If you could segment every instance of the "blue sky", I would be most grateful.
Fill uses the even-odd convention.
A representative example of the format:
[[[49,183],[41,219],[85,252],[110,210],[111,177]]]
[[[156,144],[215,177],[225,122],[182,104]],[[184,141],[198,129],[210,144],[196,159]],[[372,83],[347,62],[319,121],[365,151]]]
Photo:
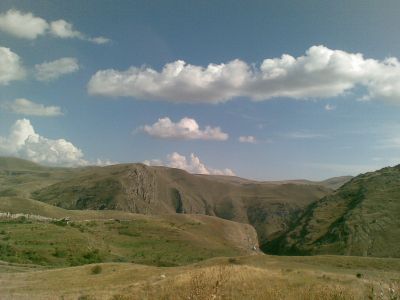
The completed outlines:
[[[234,172],[238,176],[265,180],[297,178],[318,179],[341,175],[352,175],[400,162],[400,134],[400,68],[394,58],[400,58],[400,38],[396,32],[400,25],[400,3],[396,1],[76,1],[4,1],[0,3],[0,121],[0,154],[18,156],[46,164],[61,165],[76,165],[115,162],[144,162],[184,168],[191,172],[218,174]],[[183,67],[176,63],[171,66],[175,75],[162,73],[164,65],[185,60],[182,76],[175,76]],[[217,75],[206,67],[214,63],[222,75]],[[262,68],[265,59],[275,59],[267,64]],[[148,79],[131,83],[140,76]],[[282,54],[289,54],[291,58],[284,60]],[[328,55],[331,63],[322,60]],[[193,128],[193,120],[200,128]]]

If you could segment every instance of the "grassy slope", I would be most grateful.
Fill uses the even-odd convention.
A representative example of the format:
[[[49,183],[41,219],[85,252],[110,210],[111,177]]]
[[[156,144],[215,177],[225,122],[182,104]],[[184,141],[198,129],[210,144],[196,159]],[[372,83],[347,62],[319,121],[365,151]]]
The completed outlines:
[[[44,167],[28,161],[16,158],[4,157],[0,157],[0,197],[14,196],[29,197],[32,191],[42,188],[61,181],[71,179],[74,175],[83,169],[57,168]]]
[[[131,299],[324,299],[399,299],[400,295],[400,260],[326,256],[309,257],[277,257],[261,255],[258,256],[214,259],[182,267],[162,268],[123,263],[115,264],[97,264],[98,275],[93,273],[93,265],[47,270],[30,269],[29,266],[11,265],[0,265],[0,294],[6,299],[53,299],[63,297],[63,299]]]
[[[284,238],[277,241],[272,250],[280,253],[327,254],[338,254],[372,256],[389,257],[400,257],[400,167],[387,168],[357,176],[334,193],[311,205],[293,229],[286,234]]]
[[[32,171],[42,171],[48,168],[46,168],[35,163],[26,160],[13,157],[1,157],[0,155],[0,169],[3,170],[25,171],[29,170]]]
[[[0,260],[19,263],[31,263],[49,266],[61,266],[78,265],[96,262],[124,261],[154,265],[180,265],[202,260],[212,257],[249,254],[253,252],[252,247],[257,244],[257,237],[253,228],[249,225],[237,223],[213,217],[198,215],[170,215],[148,216],[116,211],[69,211],[33,200],[16,198],[9,198],[1,197],[0,202],[0,211],[9,211],[14,213],[27,212],[38,215],[54,218],[70,217],[71,221],[69,225],[64,222],[47,222],[31,220],[20,220],[0,219]]]

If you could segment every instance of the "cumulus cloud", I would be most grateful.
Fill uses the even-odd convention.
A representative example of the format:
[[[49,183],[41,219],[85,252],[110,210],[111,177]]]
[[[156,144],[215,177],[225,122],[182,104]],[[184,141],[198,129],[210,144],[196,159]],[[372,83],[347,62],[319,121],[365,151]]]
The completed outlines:
[[[69,74],[75,72],[79,70],[79,66],[78,62],[76,58],[68,57],[63,58],[59,59],[49,62],[43,62],[45,63],[35,65],[35,75],[37,80],[42,81],[51,81],[56,79],[64,75]]]
[[[339,96],[357,86],[364,86],[366,91],[362,99],[377,99],[400,102],[400,64],[397,58],[391,57],[383,60],[367,59],[360,53],[351,53],[340,50],[333,50],[321,45],[309,48],[303,56],[295,57],[285,54],[278,58],[266,59],[257,67],[237,59],[223,64],[210,64],[206,67],[192,65],[180,60],[165,65],[160,72],[149,67],[132,67],[125,71],[120,71],[112,69],[100,70],[93,75],[88,84],[88,92],[93,95],[116,97],[123,96],[144,99],[152,99],[176,102],[185,102],[216,103],[228,101],[236,97],[248,97],[253,100],[260,101],[278,97],[286,97],[294,99],[308,99],[327,98]]]
[[[30,116],[38,116],[51,117],[63,115],[60,107],[56,106],[44,106],[43,104],[39,104],[23,98],[20,98],[8,103],[5,103],[2,107],[7,110],[14,113],[19,114]]]
[[[249,67],[244,62],[237,60],[224,64],[219,65],[211,64],[205,68],[188,64],[180,60],[175,62],[167,64],[161,72],[145,67],[140,68],[132,67],[126,71],[119,71],[111,69],[98,71],[90,80],[88,84],[88,92],[93,95],[114,96],[129,96],[146,99],[163,99],[175,102],[209,102],[213,103],[226,101],[237,96],[237,90],[246,83],[245,82],[250,75]]]
[[[21,119],[16,121],[14,125],[11,128],[9,135],[6,137],[0,137],[0,155],[11,155],[26,159],[39,163],[57,166],[77,166],[86,165],[87,161],[84,160],[82,151],[70,142],[63,139],[51,139],[41,136],[37,133],[35,131],[29,120],[25,119]]]
[[[20,57],[9,49],[10,48],[0,47],[0,85],[6,85],[10,82],[14,80],[19,80],[25,77],[26,73],[21,63]]]
[[[35,39],[39,36],[45,34],[49,27],[49,24],[43,19],[35,16],[31,13],[22,13],[17,10],[12,9],[4,13],[0,14],[0,30],[5,32],[9,34],[20,38],[31,39],[31,40]]]
[[[244,143],[250,143],[254,144],[257,143],[257,139],[253,136],[240,136],[238,139],[239,142]]]
[[[194,139],[207,140],[216,140],[223,141],[228,139],[228,134],[223,132],[220,127],[216,127],[206,126],[202,130],[196,121],[197,120],[187,117],[183,118],[178,122],[173,122],[168,116],[163,118],[159,118],[157,122],[151,125],[146,125],[141,128],[144,132],[154,137],[160,138],[194,140]]]
[[[83,39],[84,35],[80,32],[76,30],[73,29],[73,25],[70,23],[64,20],[60,19],[61,20],[54,21],[50,23],[50,33],[56,37],[63,38],[78,38]]]
[[[160,159],[147,160],[142,163],[152,166],[166,166],[168,167],[182,169],[190,173],[198,174],[215,175],[220,175],[235,176],[235,174],[232,170],[227,168],[222,170],[209,167],[202,163],[199,158],[195,154],[191,153],[189,159],[182,155],[176,152],[167,155],[166,161],[158,160]]]
[[[25,13],[12,9],[4,13],[0,14],[0,30],[16,37],[28,39],[32,40],[37,38],[38,36],[50,34],[55,37],[64,39],[69,38],[75,38],[99,44],[104,44],[110,42],[110,40],[104,37],[89,37],[77,30],[75,30],[72,24],[62,19],[50,22],[49,22],[42,18],[34,16],[31,12]]]

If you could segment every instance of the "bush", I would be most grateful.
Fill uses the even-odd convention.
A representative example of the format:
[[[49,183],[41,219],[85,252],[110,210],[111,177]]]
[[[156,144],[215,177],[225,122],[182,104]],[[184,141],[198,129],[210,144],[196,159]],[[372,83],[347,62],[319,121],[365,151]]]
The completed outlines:
[[[98,249],[95,249],[95,250],[88,252],[83,255],[83,259],[86,261],[84,262],[89,264],[92,263],[97,263],[102,261],[100,254]]]
[[[93,266],[91,269],[91,273],[95,275],[98,274],[100,274],[102,271],[102,267],[99,265],[95,265],[97,266]]]
[[[68,221],[65,219],[62,219],[58,220],[52,220],[51,223],[58,226],[64,226],[68,225]]]
[[[228,259],[228,262],[231,264],[236,264],[240,261],[237,260],[237,258],[232,257]]]

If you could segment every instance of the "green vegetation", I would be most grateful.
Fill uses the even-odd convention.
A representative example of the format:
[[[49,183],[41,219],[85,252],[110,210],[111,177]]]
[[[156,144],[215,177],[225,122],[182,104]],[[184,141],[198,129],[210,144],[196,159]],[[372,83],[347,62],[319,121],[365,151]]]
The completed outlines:
[[[278,254],[337,254],[384,257],[400,257],[400,166],[387,168],[357,176],[334,193],[310,205],[306,212],[285,235],[266,245],[265,250]]]
[[[161,266],[175,266],[194,262],[217,256],[227,256],[244,254],[246,251],[238,249],[234,243],[230,243],[222,236],[206,237],[207,232],[212,230],[209,225],[216,220],[210,220],[195,223],[182,220],[175,225],[161,219],[111,220],[81,221],[68,222],[63,221],[41,222],[24,219],[13,220],[0,220],[0,260],[16,263],[27,263],[48,266],[71,266],[103,262],[130,262]],[[194,237],[190,236],[196,234],[202,236]]]

